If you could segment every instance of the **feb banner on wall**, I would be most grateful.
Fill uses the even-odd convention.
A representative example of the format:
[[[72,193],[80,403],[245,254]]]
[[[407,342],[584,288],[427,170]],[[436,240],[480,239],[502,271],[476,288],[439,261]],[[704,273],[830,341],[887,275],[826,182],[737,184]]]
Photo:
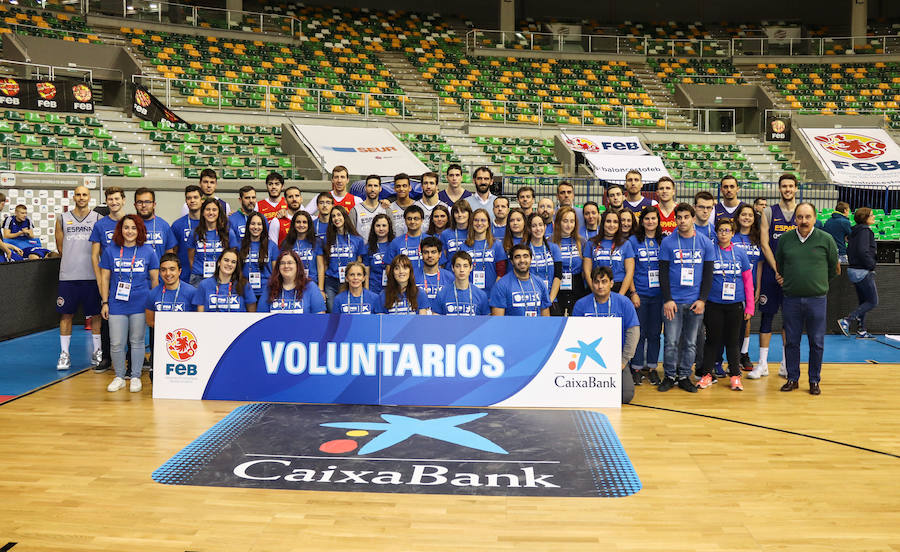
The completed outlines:
[[[583,156],[584,160],[591,168],[597,178],[610,182],[624,182],[626,173],[631,170],[638,170],[641,174],[644,182],[654,182],[664,176],[670,176],[661,159],[644,148],[637,136],[620,136],[569,134],[563,133],[560,138],[574,153]]]
[[[184,120],[168,108],[146,88],[141,85],[135,85],[133,93],[133,113],[139,118],[156,123],[162,120],[167,120],[173,123],[187,123]]]
[[[160,312],[156,316],[153,398],[390,405],[557,407],[618,407],[621,403],[621,320],[617,318],[542,318],[375,315],[360,316],[239,313],[224,315]]]
[[[32,80],[8,77],[0,78],[0,106],[22,109],[58,112],[94,113],[94,103],[92,91],[89,85],[85,83],[60,80],[51,81],[45,80]]]
[[[900,148],[884,130],[871,128],[849,128],[845,129],[825,128],[805,128],[799,130],[809,147],[819,159],[834,183],[853,186],[880,185],[896,184],[900,175]]]
[[[317,158],[323,161],[326,170],[330,172],[337,165],[347,166],[350,175],[363,175],[374,174],[382,176],[393,176],[401,172],[417,176],[431,170],[386,128],[343,127],[312,125],[295,125],[295,131]]]
[[[767,115],[766,120],[766,129],[765,140],[771,142],[789,142],[791,138],[791,119],[790,115],[784,116]]]
[[[607,155],[648,155],[651,153],[645,149],[637,136],[612,136],[562,133],[561,137],[568,147],[577,153]]]

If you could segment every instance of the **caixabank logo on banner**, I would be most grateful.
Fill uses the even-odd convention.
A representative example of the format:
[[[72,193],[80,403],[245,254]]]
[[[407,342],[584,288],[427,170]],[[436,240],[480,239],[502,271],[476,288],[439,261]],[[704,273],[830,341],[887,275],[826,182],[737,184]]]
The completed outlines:
[[[641,489],[640,481],[607,419],[600,413],[585,411],[458,409],[355,406],[351,407],[259,404],[240,407],[153,473],[154,481],[169,484],[332,491],[486,495],[610,497],[628,496]]]

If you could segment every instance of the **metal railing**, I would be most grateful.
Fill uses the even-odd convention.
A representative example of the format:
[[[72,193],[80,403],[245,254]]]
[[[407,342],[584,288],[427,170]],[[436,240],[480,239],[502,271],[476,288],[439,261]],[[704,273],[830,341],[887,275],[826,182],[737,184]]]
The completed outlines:
[[[172,107],[174,97],[182,97],[179,89],[184,86],[215,92],[210,96],[214,101],[194,106],[218,110],[237,109],[225,93],[233,94],[244,92],[261,96],[256,101],[261,102],[257,111],[268,113],[275,111],[290,111],[275,107],[279,97],[287,95],[303,98],[302,102],[287,102],[301,104],[303,108],[292,110],[309,114],[362,116],[366,119],[407,119],[440,121],[441,111],[439,98],[432,96],[381,94],[356,92],[345,92],[321,89],[225,82],[213,82],[195,79],[169,78],[150,75],[133,75],[132,82],[144,84],[154,95],[165,99],[166,106]],[[352,100],[354,105],[345,106],[343,101],[333,105],[331,99]],[[383,108],[382,103],[387,102],[396,103],[397,107]],[[388,109],[396,109],[398,115],[389,115]],[[307,111],[306,106],[314,104],[316,109]],[[377,113],[376,109],[385,109],[385,115]]]
[[[207,7],[156,0],[122,0],[121,5],[101,0],[82,0],[82,13],[119,17],[125,20],[144,21],[218,29],[244,31],[294,38],[302,34],[301,21],[293,16],[267,13]]]
[[[55,80],[59,72],[67,73],[67,72],[83,74],[82,80],[93,84],[93,71],[90,69],[75,67],[56,66],[11,60],[4,59],[0,59],[0,65],[12,65],[24,67],[25,78],[29,78]]]
[[[39,37],[47,33],[60,34],[76,38],[82,38],[91,40],[94,36],[105,44],[125,45],[126,41],[122,36],[99,33],[92,32],[88,33],[66,29],[61,29],[45,27],[39,27],[34,25],[18,23],[2,23],[1,25],[12,30],[15,33],[25,34]]]
[[[481,49],[492,49],[561,52],[572,52],[670,57],[727,58],[737,56],[808,55],[822,56],[829,55],[843,55],[849,51],[859,54],[895,54],[900,52],[900,36],[892,35],[844,37],[794,38],[743,37],[712,39],[668,38],[659,39],[643,36],[603,35],[472,29],[466,33],[466,50]]]

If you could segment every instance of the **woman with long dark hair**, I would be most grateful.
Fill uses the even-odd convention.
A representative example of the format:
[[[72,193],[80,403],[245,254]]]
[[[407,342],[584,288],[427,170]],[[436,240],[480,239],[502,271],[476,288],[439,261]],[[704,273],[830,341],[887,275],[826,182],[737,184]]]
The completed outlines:
[[[247,280],[258,300],[265,293],[272,271],[275,258],[278,254],[278,248],[269,240],[266,221],[265,217],[257,212],[251,212],[246,220],[244,237],[241,242],[240,255],[243,262],[243,275]]]
[[[749,301],[753,299],[754,305],[758,299],[760,291],[761,266],[764,261],[762,254],[761,243],[760,217],[751,205],[741,204],[736,210],[733,216],[736,230],[731,243],[745,252],[751,265],[755,293],[755,297],[746,299]],[[750,370],[754,367],[749,355],[750,331],[751,321],[747,320],[741,348],[741,365],[744,370]],[[751,372],[747,377],[751,379],[756,379],[760,376],[758,371],[755,375]]]
[[[256,312],[257,299],[255,294],[242,274],[242,265],[239,249],[230,246],[223,251],[217,260],[213,276],[199,282],[194,298],[194,303],[197,307],[197,312]]]
[[[395,237],[392,222],[389,216],[385,214],[379,214],[374,217],[368,238],[366,251],[361,258],[365,269],[365,286],[374,293],[380,293],[387,281],[386,267],[390,245]]]
[[[660,339],[662,324],[662,297],[660,288],[658,259],[659,247],[662,237],[659,225],[659,214],[654,205],[643,208],[638,218],[639,222],[634,235],[628,239],[635,254],[634,261],[634,273],[631,300],[636,309],[640,325],[640,337],[633,357],[630,362],[635,385],[639,385],[645,376],[652,385],[658,385],[660,380],[657,370],[659,361]]]
[[[469,226],[467,239],[458,250],[468,252],[472,260],[472,270],[470,276],[470,280],[474,286],[484,291],[489,295],[492,288],[497,279],[505,274],[507,256],[499,240],[494,237],[491,227],[490,217],[486,209],[477,209],[471,217],[472,222]],[[451,261],[448,265],[452,265],[452,254]]]
[[[585,241],[592,239],[599,231],[600,210],[598,204],[593,201],[588,201],[583,204],[582,210],[584,225],[580,230],[581,234]]]
[[[461,199],[452,206],[450,213],[450,228],[442,232],[440,238],[442,242],[442,252],[447,263],[446,268],[451,269],[449,265],[449,260],[465,241],[468,235],[468,227],[471,222],[472,210],[471,206],[465,199]]]
[[[217,260],[224,249],[238,246],[240,242],[228,223],[225,213],[216,199],[208,197],[202,204],[200,211],[200,222],[191,237],[188,246],[188,255],[191,268],[190,284],[195,285],[202,279],[211,277],[215,270]]]
[[[431,212],[431,216],[426,234],[440,238],[442,232],[449,228],[450,212],[448,208],[443,204],[439,203]]]
[[[511,208],[507,216],[506,230],[503,239],[503,248],[507,255],[514,245],[520,243],[525,239],[526,229],[526,220],[528,215],[520,207]]]
[[[551,306],[551,314],[555,316],[567,316],[571,313],[576,301],[587,294],[585,281],[582,275],[582,267],[581,254],[583,238],[580,232],[576,212],[572,207],[562,206],[556,213],[551,241],[559,247],[562,261],[562,277],[557,301]]]
[[[585,244],[583,251],[583,273],[587,278],[594,265],[608,266],[612,268],[614,276],[613,291],[627,296],[631,290],[634,271],[634,252],[631,246],[622,235],[620,227],[620,214],[614,211],[606,210],[600,218],[600,232]]]
[[[358,235],[346,209],[340,205],[335,205],[331,211],[324,241],[322,245],[322,254],[318,259],[318,272],[319,288],[325,290],[327,310],[331,312],[334,298],[340,290],[340,285],[345,282],[345,275],[346,265],[353,261],[358,261],[367,248],[363,239]]]
[[[301,260],[298,254],[292,250],[286,250],[279,253],[275,265],[275,270],[269,282],[268,288],[258,304],[257,312],[271,312],[305,314],[321,314],[325,312],[325,303],[315,283],[307,277]]]
[[[540,213],[533,213],[526,218],[526,242],[531,250],[532,256],[530,274],[541,279],[544,283],[548,291],[551,305],[555,302],[562,282],[562,258],[559,246],[547,240],[546,227]]]
[[[322,254],[319,240],[316,235],[316,227],[310,214],[301,210],[293,215],[287,234],[281,245],[281,250],[291,250],[297,252],[304,266],[305,272],[310,279],[318,284],[318,264],[317,257]]]
[[[138,392],[142,389],[141,378],[141,367],[144,361],[146,324],[145,310],[151,287],[158,286],[159,262],[154,248],[146,243],[147,233],[143,220],[138,215],[130,214],[120,219],[115,227],[112,242],[103,252],[99,263],[100,275],[101,315],[109,323],[111,359],[116,376],[106,389],[110,392],[115,392],[125,387],[126,364],[125,359],[125,342],[130,343],[132,374],[129,391]]]
[[[420,293],[415,282],[412,263],[407,256],[401,254],[393,258],[387,270],[388,276],[387,283],[379,298],[379,313],[388,314],[429,314],[430,300],[424,292]]]

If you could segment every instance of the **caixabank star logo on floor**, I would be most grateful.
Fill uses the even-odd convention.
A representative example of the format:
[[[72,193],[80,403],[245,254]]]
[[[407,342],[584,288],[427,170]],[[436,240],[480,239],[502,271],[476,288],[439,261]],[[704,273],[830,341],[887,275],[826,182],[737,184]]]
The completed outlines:
[[[154,472],[154,481],[169,484],[332,491],[531,496],[623,497],[639,491],[642,484],[604,414],[578,410],[472,409],[363,406],[258,404],[240,407]]]

